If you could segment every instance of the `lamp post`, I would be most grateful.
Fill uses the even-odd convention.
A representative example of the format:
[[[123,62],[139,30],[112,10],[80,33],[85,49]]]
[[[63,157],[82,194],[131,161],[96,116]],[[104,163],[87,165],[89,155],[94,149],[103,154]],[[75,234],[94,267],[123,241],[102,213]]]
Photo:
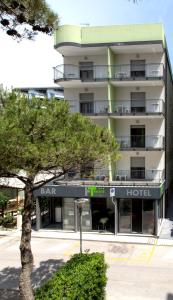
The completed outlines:
[[[79,220],[80,236],[80,253],[82,253],[82,216],[83,204],[84,204],[90,200],[87,198],[77,198],[79,199],[75,200],[76,201],[79,212]]]

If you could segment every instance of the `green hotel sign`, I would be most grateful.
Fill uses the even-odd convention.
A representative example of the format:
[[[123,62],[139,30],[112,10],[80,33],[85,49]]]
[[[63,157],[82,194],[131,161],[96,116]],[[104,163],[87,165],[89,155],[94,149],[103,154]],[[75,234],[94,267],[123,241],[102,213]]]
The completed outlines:
[[[85,188],[86,196],[93,197],[97,196],[98,195],[105,194],[106,190],[104,187],[90,186],[89,186]]]

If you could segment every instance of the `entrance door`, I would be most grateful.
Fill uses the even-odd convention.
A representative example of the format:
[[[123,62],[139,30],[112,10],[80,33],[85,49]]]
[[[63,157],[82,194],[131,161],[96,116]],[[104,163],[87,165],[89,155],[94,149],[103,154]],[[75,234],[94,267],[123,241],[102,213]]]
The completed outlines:
[[[132,200],[130,199],[120,199],[119,204],[119,232],[122,233],[131,233],[131,214]]]
[[[60,207],[55,207],[55,222],[58,223],[62,222],[62,208]]]
[[[132,233],[142,233],[142,199],[133,199],[132,202]]]
[[[152,236],[155,232],[155,217],[154,204],[154,200],[150,199],[120,199],[119,202],[119,232],[121,233],[152,234]]]

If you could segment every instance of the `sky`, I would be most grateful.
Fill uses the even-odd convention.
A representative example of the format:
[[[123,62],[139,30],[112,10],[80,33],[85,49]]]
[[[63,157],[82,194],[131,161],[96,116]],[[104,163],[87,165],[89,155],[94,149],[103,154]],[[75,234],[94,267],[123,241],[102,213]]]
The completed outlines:
[[[173,66],[173,0],[138,0],[138,4],[134,4],[132,0],[48,0],[46,1],[52,9],[59,15],[60,25],[68,24],[75,25],[80,25],[89,24],[89,26],[102,25],[138,24],[147,23],[163,23],[165,30],[169,53],[172,66]],[[45,34],[40,34],[37,36],[35,41],[30,41],[24,40],[18,43],[10,37],[6,35],[4,31],[0,30],[0,84],[7,88],[14,87],[18,87],[55,86],[53,79],[53,67],[63,63],[63,59],[53,47],[53,37],[46,36]]]

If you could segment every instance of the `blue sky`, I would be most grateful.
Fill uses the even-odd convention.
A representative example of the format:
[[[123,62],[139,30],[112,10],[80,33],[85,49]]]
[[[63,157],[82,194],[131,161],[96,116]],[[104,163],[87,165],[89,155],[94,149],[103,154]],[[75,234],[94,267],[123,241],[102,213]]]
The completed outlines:
[[[134,4],[132,0],[73,0],[46,0],[50,6],[59,16],[60,20],[60,24],[74,24],[78,25],[86,23],[90,23],[90,26],[95,25],[126,24],[151,23],[163,23],[165,30],[166,36],[171,62],[173,67],[173,0],[138,0],[138,4]],[[21,87],[28,86],[53,86],[53,72],[52,67],[63,62],[60,56],[53,48],[53,38],[41,34],[40,33],[35,42],[25,41],[18,43],[7,36],[4,32],[0,31],[1,46],[0,67],[0,83],[3,83],[6,87],[15,86]]]

